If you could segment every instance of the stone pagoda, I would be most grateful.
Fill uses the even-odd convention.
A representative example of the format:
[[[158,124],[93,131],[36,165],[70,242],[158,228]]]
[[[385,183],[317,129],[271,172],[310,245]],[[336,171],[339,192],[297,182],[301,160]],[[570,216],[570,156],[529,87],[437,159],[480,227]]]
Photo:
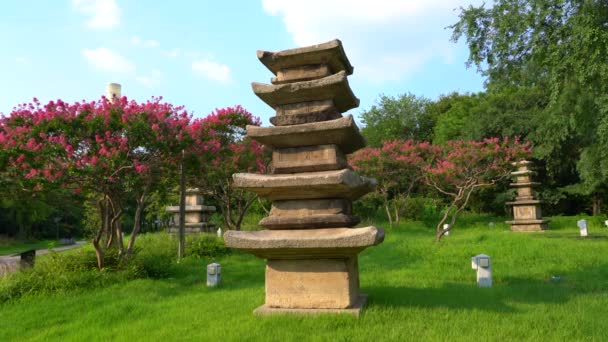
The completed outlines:
[[[511,221],[506,221],[506,223],[511,225],[511,231],[539,231],[546,230],[548,221],[542,219],[541,206],[542,201],[534,198],[533,186],[540,184],[536,182],[532,182],[532,176],[536,173],[530,169],[532,162],[526,160],[514,163],[518,170],[510,174],[515,177],[516,182],[509,185],[517,189],[517,196],[514,202],[507,202],[508,205],[513,207],[513,215],[514,219]]]
[[[247,136],[273,149],[273,174],[233,174],[235,186],[246,189],[272,201],[270,215],[258,223],[266,230],[254,231],[228,231],[224,236],[227,246],[245,251],[267,260],[265,278],[265,304],[255,310],[255,314],[341,312],[358,315],[367,298],[359,289],[358,252],[384,241],[384,230],[376,227],[352,228],[360,221],[352,214],[352,201],[373,190],[376,184],[375,180],[360,176],[349,168],[344,156],[366,146],[351,115],[344,116],[340,114],[358,106],[359,102],[350,89],[347,78],[354,71],[338,39],[318,45],[276,52],[258,51],[257,57],[276,77],[271,78],[271,84],[252,83],[254,93],[277,112],[270,120],[275,127],[247,126]]]
[[[186,189],[185,204],[185,233],[190,234],[201,233],[205,232],[209,233],[213,232],[214,224],[208,222],[210,215],[217,210],[214,206],[207,206],[203,204],[203,196],[199,189],[195,188]],[[171,213],[173,213],[173,217],[169,226],[169,233],[176,234],[179,232],[179,206],[169,206],[166,210]]]

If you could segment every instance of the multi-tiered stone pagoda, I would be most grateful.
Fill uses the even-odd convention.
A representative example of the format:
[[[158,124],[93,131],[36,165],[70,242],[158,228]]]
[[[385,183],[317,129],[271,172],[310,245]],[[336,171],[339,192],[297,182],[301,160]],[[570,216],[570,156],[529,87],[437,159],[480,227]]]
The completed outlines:
[[[273,175],[233,174],[235,186],[246,189],[273,201],[270,216],[258,222],[266,230],[256,231],[228,231],[224,236],[228,246],[246,251],[266,260],[265,304],[255,310],[256,314],[291,313],[343,312],[358,314],[367,298],[359,289],[358,253],[368,247],[381,243],[384,237],[383,229],[374,227],[352,228],[360,221],[352,214],[352,201],[373,190],[376,184],[375,180],[360,176],[349,168],[345,155],[364,147],[365,143],[351,115],[342,117],[341,113],[357,107],[359,103],[350,88],[346,77],[354,72],[338,39],[323,44],[277,52],[257,51],[258,58],[275,76],[269,84],[252,83],[254,93],[275,110],[277,114],[269,120],[277,127],[247,126],[247,136],[273,149]]]
[[[186,235],[187,234],[208,233],[213,232],[214,224],[209,222],[208,221],[211,214],[216,211],[216,207],[204,205],[203,196],[199,189],[195,188],[186,189],[185,200],[185,222],[184,226]],[[179,215],[179,206],[169,206],[166,210],[171,213],[173,213],[173,217],[169,226],[169,233],[176,234],[179,232],[179,224],[180,220]]]
[[[532,162],[524,160],[513,164],[518,167],[517,171],[511,173],[517,182],[509,184],[513,187],[517,189],[517,196],[514,202],[507,202],[507,205],[513,206],[513,215],[514,219],[511,221],[506,221],[506,223],[511,225],[511,231],[537,231],[546,230],[548,221],[542,219],[541,205],[542,201],[534,198],[534,194],[533,187],[541,183],[531,181],[532,177],[536,172],[530,169]]]

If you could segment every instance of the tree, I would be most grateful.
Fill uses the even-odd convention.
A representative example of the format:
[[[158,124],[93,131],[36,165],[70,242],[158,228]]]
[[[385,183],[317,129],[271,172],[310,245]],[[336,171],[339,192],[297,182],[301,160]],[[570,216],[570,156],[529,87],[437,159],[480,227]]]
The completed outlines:
[[[190,131],[198,150],[191,154],[191,162],[196,173],[190,175],[196,185],[213,196],[220,206],[224,222],[228,229],[240,230],[242,222],[248,209],[257,198],[256,194],[233,187],[232,174],[240,172],[252,172],[265,173],[269,164],[270,156],[262,145],[246,137],[246,125],[260,125],[260,120],[240,106],[216,109],[216,110],[203,119],[195,120],[191,126]]]
[[[362,133],[371,147],[380,147],[385,140],[394,140],[398,139],[403,140],[412,139],[420,141],[430,141],[435,118],[430,116],[426,112],[426,107],[432,102],[424,97],[418,97],[410,93],[406,93],[396,98],[384,95],[381,95],[378,103],[365,112],[361,113],[361,117],[365,126],[362,129]]]
[[[400,198],[407,199],[415,188],[419,185],[423,175],[422,170],[430,156],[438,149],[427,142],[420,143],[411,139],[406,141],[401,140],[385,141],[381,148],[368,147],[357,151],[349,156],[349,164],[358,172],[376,179],[378,183],[377,192],[382,196],[385,210],[390,225],[399,222],[399,209],[393,199]],[[393,207],[391,211],[390,205],[392,201]]]
[[[564,180],[563,186],[569,184],[584,192],[594,194],[594,207],[599,209],[598,200],[605,196],[606,172],[594,172],[598,165],[606,164],[606,154],[596,151],[606,151],[607,145],[602,133],[608,131],[608,39],[608,5],[607,1],[587,0],[498,0],[489,9],[483,6],[461,9],[460,20],[452,26],[454,41],[465,36],[470,51],[469,64],[475,64],[488,78],[488,91],[493,92],[512,87],[524,88],[540,94],[546,101],[534,122],[539,122],[538,128],[528,136],[535,146],[534,153],[547,167],[548,175],[557,180]]]
[[[527,158],[531,151],[526,144],[521,144],[516,140],[492,138],[478,142],[472,141],[448,141],[424,168],[424,182],[449,199],[449,203],[441,219],[436,226],[436,241],[439,241],[444,234],[452,229],[458,216],[467,206],[472,195],[478,188],[492,185],[509,174],[512,169],[513,162]],[[445,231],[442,226],[449,221],[448,227]]]

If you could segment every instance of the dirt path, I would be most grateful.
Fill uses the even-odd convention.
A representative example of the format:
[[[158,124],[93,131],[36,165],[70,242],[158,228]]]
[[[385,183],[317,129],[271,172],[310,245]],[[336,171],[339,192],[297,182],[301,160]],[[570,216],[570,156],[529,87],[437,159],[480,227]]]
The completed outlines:
[[[21,268],[20,259],[20,255],[0,256],[0,276],[17,270]],[[36,256],[38,256],[50,253],[51,251],[55,252],[59,252],[80,247],[88,241],[78,241],[73,244],[54,248],[50,249],[40,249],[36,250]]]

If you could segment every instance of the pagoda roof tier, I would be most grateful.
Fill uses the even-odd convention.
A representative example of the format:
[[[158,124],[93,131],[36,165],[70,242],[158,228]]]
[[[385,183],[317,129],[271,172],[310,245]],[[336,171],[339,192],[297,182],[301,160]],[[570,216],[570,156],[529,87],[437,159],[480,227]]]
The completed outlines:
[[[185,208],[185,212],[215,212],[216,210],[215,206],[197,205],[186,205]],[[179,212],[179,206],[169,206],[165,209],[169,212]]]
[[[513,187],[517,188],[522,187],[531,187],[542,184],[538,182],[525,182],[523,183],[510,183],[510,186]]]
[[[511,175],[516,176],[531,175],[535,175],[536,173],[535,171],[529,170],[521,170],[517,171],[511,172]]]
[[[324,100],[333,100],[335,106],[338,111],[342,113],[359,106],[359,100],[353,93],[348,83],[347,75],[343,70],[337,73],[323,78],[307,81],[272,85],[254,82],[252,84],[253,92],[268,105],[275,109],[281,105]]]
[[[544,202],[541,200],[523,200],[521,201],[506,202],[506,205],[516,206],[521,205],[527,205],[540,204]]]
[[[272,200],[316,199],[329,198],[344,198],[354,200],[374,190],[377,182],[373,179],[361,176],[349,169],[342,170],[300,173],[294,174],[278,174],[268,175],[245,173],[238,173],[233,175],[234,182],[234,186],[248,190],[253,192],[264,198]]]
[[[345,71],[347,75],[353,74],[353,68],[347,57],[343,48],[340,40],[336,39],[325,43],[304,47],[285,50],[274,52],[257,50],[257,58],[275,75],[281,70],[291,68],[307,65],[312,65],[325,64],[329,65],[333,72]]]
[[[365,147],[365,140],[360,133],[352,116],[347,114],[346,116],[338,119],[326,121],[296,125],[272,127],[247,126],[247,136],[273,149],[305,146],[335,144],[339,146],[342,152],[346,154],[351,153],[361,148]]]
[[[265,259],[295,259],[349,257],[355,255],[368,247],[381,243],[384,239],[384,229],[371,226],[363,228],[332,228],[320,229],[241,231],[229,230],[224,235],[225,244],[229,247],[243,250]]]

